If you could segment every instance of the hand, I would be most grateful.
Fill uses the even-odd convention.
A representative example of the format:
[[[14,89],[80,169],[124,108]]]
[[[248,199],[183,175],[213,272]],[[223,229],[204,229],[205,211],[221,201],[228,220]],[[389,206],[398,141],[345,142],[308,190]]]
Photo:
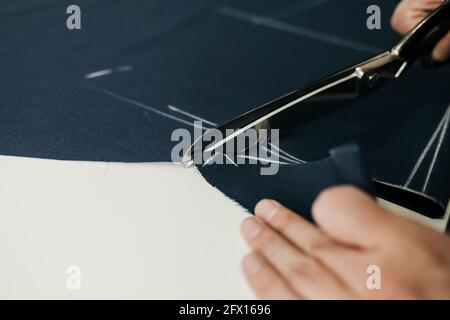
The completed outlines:
[[[258,298],[263,299],[419,299],[450,298],[450,238],[424,226],[392,214],[379,207],[375,201],[367,195],[352,187],[345,186],[328,189],[320,195],[313,206],[313,216],[318,226],[315,226],[273,200],[263,200],[255,208],[256,217],[246,219],[242,225],[242,233],[253,252],[243,259],[243,269],[249,283]],[[374,265],[380,268],[381,289],[370,290],[367,281],[371,275],[367,273],[367,268]]]
[[[422,20],[432,11],[444,2],[444,0],[402,0],[396,9],[392,17],[391,22],[393,29],[403,35],[409,31],[418,23]],[[439,62],[443,62],[450,58],[450,32],[440,40],[432,52],[432,58]]]

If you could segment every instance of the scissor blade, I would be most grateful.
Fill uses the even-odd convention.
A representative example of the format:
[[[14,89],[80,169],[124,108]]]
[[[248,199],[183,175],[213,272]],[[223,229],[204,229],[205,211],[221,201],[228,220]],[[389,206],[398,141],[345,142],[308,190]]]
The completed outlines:
[[[281,134],[292,128],[297,127],[349,104],[371,91],[384,81],[398,76],[405,66],[404,62],[387,52],[319,81],[303,89],[295,91],[229,121],[211,130],[206,131],[204,135],[194,143],[185,155],[183,162],[187,165],[192,163],[194,152],[206,152],[210,154],[220,149],[222,153],[227,153],[224,147],[228,142],[238,137],[250,129],[279,129]],[[214,141],[218,129],[224,139]],[[240,150],[233,148],[233,155]]]
[[[310,121],[320,115],[332,110],[331,103],[353,100],[359,97],[360,81],[355,71],[339,79],[310,92],[303,94],[299,92],[295,92],[286,96],[279,100],[274,101],[267,105],[262,109],[255,110],[237,119],[233,120],[218,127],[215,129],[222,131],[232,128],[237,130],[235,132],[227,136],[222,140],[208,147],[205,151],[210,152],[222,146],[229,141],[236,138],[241,134],[250,129],[277,129],[285,131],[296,125],[300,125]],[[300,102],[304,105],[299,107]]]

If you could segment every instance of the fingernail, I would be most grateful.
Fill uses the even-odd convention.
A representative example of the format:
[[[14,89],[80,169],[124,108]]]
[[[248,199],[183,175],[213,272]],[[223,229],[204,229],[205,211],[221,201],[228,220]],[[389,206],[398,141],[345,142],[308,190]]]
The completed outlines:
[[[274,217],[277,212],[278,208],[278,207],[274,201],[265,199],[259,202],[256,207],[255,210],[256,213],[263,218],[268,221]]]
[[[250,255],[246,257],[244,261],[244,268],[247,273],[251,275],[254,275],[258,273],[262,266],[260,259],[253,255]]]
[[[247,219],[244,223],[242,229],[243,234],[246,239],[252,239],[256,237],[261,231],[261,225],[253,218],[249,218],[251,219]]]

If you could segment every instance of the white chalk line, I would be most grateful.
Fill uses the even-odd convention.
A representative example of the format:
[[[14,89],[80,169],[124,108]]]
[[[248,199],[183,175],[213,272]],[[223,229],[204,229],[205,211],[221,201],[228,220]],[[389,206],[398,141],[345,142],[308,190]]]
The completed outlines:
[[[301,163],[293,161],[293,160],[278,154],[270,150],[263,146],[259,146],[264,150],[272,153],[279,158],[286,160],[289,163],[281,162],[277,162],[275,163],[286,164],[301,164]],[[240,154],[246,150],[242,150],[235,156],[242,158],[252,159],[255,160],[259,160],[262,162],[273,162],[273,160],[270,160],[265,158],[259,157],[255,157],[243,155]],[[222,154],[231,162],[236,166],[239,166],[225,153],[218,152],[215,156],[210,157],[205,163],[206,164],[210,163],[215,157],[218,154]]]
[[[280,158],[283,158],[293,164],[302,164],[302,163],[282,155],[281,156],[279,152],[275,152],[272,150],[270,150],[264,146],[260,145],[260,149],[261,148],[266,151],[274,154]],[[253,144],[238,151],[237,154],[240,154],[245,153],[246,150],[251,148],[256,145],[259,145],[260,141],[258,140],[256,140]],[[280,151],[280,149],[274,145],[270,143],[268,144],[273,147],[276,151]]]
[[[100,77],[111,74],[115,72],[125,72],[133,70],[133,67],[128,65],[124,65],[126,66],[120,66],[114,69],[105,69],[96,71],[85,75],[85,79],[91,79]]]
[[[428,186],[429,181],[435,165],[437,158],[439,154],[445,137],[448,130],[448,128],[450,117],[450,113],[447,112],[446,120],[445,120],[436,148],[433,158],[426,177],[422,191],[425,192]]]
[[[126,66],[120,66],[116,68],[116,71],[119,72],[127,72],[133,70],[133,67],[129,65],[124,65]]]
[[[280,154],[284,154],[286,156],[301,164],[303,164],[307,162],[294,156],[283,150],[275,145],[271,143],[269,143],[270,146],[276,150],[279,151]]]
[[[190,122],[175,116],[169,114],[152,107],[143,103],[120,95],[110,91],[89,85],[83,84],[87,87],[91,89],[105,94],[144,109],[148,111],[151,111],[165,117],[184,124],[205,130],[209,129],[208,128],[198,125],[194,122]],[[266,151],[272,152],[281,159],[289,162],[290,163],[280,162],[280,164],[302,164],[306,163],[306,162],[290,154],[271,143],[268,144],[273,148],[279,152],[277,153],[264,147]],[[172,105],[168,105],[169,110],[176,112],[197,120],[204,122],[213,126],[217,126],[217,124],[213,122],[188,112],[174,106]],[[233,162],[233,164],[237,166],[232,160],[225,154],[229,161]]]
[[[237,167],[239,166],[226,154],[223,155],[226,157],[230,162],[233,162],[231,163]]]
[[[217,153],[215,154],[208,159],[206,160],[202,166],[203,167],[205,167],[207,165],[219,155],[221,153]]]
[[[274,160],[263,158],[251,156],[241,155],[237,155],[238,158],[242,158],[247,159],[259,161],[263,163],[275,163],[277,164],[288,165],[293,163],[288,163]]]
[[[408,187],[411,183],[420,167],[421,167],[424,160],[430,149],[433,145],[438,136],[438,135],[444,124],[447,116],[450,110],[450,106],[449,106],[434,132],[433,133],[430,139],[424,149],[420,155],[409,176],[406,182],[405,183],[404,187]]]
[[[276,153],[272,150],[266,149],[268,148],[263,147],[265,150],[273,153],[280,158],[295,164],[302,164],[306,163],[306,162],[293,156],[270,143],[268,144],[279,152],[277,153]],[[218,124],[188,112],[176,107],[172,105],[168,105],[168,108],[172,111],[177,112],[184,115],[194,119],[197,120],[204,122],[211,125],[212,126],[217,126]],[[231,161],[232,161],[229,157],[225,154],[226,157]],[[281,155],[280,153],[286,154],[284,155],[286,156]],[[246,150],[244,150],[239,151],[242,152]]]
[[[180,109],[174,106],[170,105],[168,105],[168,109],[170,109],[170,110],[184,115],[188,117],[192,118],[196,120],[201,121],[208,124],[212,126],[217,126],[217,124],[205,119],[188,112]]]
[[[197,123],[190,122],[175,116],[169,114],[152,107],[140,102],[120,95],[107,90],[96,87],[91,86],[84,84],[87,87],[98,92],[100,92],[115,98],[136,106],[155,113],[159,115],[173,120],[187,125],[199,128],[204,130],[207,129],[203,127],[196,124]]]
[[[203,167],[207,165],[214,159],[219,155],[222,154],[235,166],[238,167],[238,165],[226,154],[219,152],[217,153],[213,156],[212,155],[209,159],[208,158],[202,166]]]
[[[280,154],[281,153],[274,152],[273,150],[269,150],[267,147],[261,146],[260,146],[262,149],[268,152],[270,152],[279,158],[294,164],[302,164],[302,163],[292,159]]]
[[[336,36],[296,25],[294,25],[264,16],[259,15],[225,6],[221,6],[218,10],[220,14],[244,21],[250,22],[257,25],[262,25],[274,29],[320,41],[363,52],[373,54],[384,51],[382,49],[363,44]]]
[[[305,1],[304,1],[294,5],[270,15],[271,18],[279,19],[288,17],[298,13],[306,11],[329,2],[329,0],[307,0]]]
[[[101,70],[90,73],[85,75],[85,79],[90,79],[99,77],[107,75],[112,73],[113,72],[112,69],[103,69],[105,70]]]

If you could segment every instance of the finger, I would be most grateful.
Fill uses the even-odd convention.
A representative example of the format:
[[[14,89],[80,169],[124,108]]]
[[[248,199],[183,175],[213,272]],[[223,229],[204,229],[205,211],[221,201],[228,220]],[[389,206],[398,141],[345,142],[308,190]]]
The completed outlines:
[[[426,15],[427,12],[416,10],[405,13],[400,13],[394,14],[391,20],[391,25],[393,29],[402,35],[404,35],[410,31],[411,31],[413,27],[417,25]]]
[[[299,247],[318,259],[345,284],[345,286],[351,288],[355,291],[361,291],[365,289],[367,276],[366,271],[368,265],[363,258],[363,254],[331,242],[318,228],[288,209],[273,200],[263,200],[256,206],[255,211],[256,215],[267,221],[268,224]]]
[[[267,300],[290,300],[299,299],[300,297],[293,293],[284,281],[271,265],[266,262],[263,257],[258,254],[250,254],[243,259],[243,267],[244,273],[250,286],[258,299]]]
[[[412,9],[418,10],[429,11],[435,10],[436,8],[442,4],[445,0],[426,0],[418,1],[414,0],[412,3]]]
[[[298,266],[306,261],[311,259],[297,248],[294,245],[271,229],[261,221],[256,218],[248,218],[243,222],[241,230],[244,237],[249,245],[253,250],[262,254],[284,277],[289,279],[293,277]]]
[[[331,244],[329,239],[314,225],[274,200],[262,200],[257,205],[255,209],[255,215],[261,218],[270,226],[295,245],[311,255],[315,255],[315,252],[321,247]]]
[[[432,58],[436,61],[440,62],[444,62],[450,58],[450,32],[440,40],[434,49],[432,53]]]
[[[415,0],[411,1],[403,1],[398,5],[393,14],[391,20],[391,25],[394,30],[401,34],[405,34],[408,32],[428,15],[431,11],[435,10],[438,6],[442,4],[444,0],[434,0],[418,1]]]
[[[255,214],[266,222],[270,226],[297,246],[309,254],[318,259],[330,270],[349,287],[353,288],[357,285],[362,286],[365,284],[366,272],[366,266],[361,260],[361,254],[330,241],[328,237],[324,235],[322,231],[315,226],[285,207],[273,200],[262,200],[257,205],[255,209]]]
[[[377,255],[373,253],[349,248],[344,246],[336,247],[331,250],[325,250],[321,251],[320,259],[323,264],[334,272],[344,284],[346,286],[353,292],[361,294],[367,294],[368,290],[367,283],[369,267],[375,265],[379,266],[382,264]]]
[[[353,187],[347,186],[329,188],[320,194],[313,205],[312,212],[315,220],[324,233],[338,242],[349,245],[359,247],[373,247],[390,240],[390,233],[397,219],[379,206],[375,201],[366,194]]]
[[[286,239],[256,218],[250,218],[245,220],[242,226],[242,231],[243,235],[252,249],[263,256],[289,284],[293,291],[308,299],[320,299],[341,298],[346,296],[345,291],[341,283],[330,271],[325,269],[319,262],[297,248]]]
[[[409,9],[408,4],[406,1],[402,1],[396,8],[391,18],[391,25],[394,30],[401,34],[405,34],[410,28],[410,19],[408,15],[414,10]]]
[[[332,243],[328,237],[324,235],[322,231],[312,224],[292,211],[273,200],[262,200],[257,205],[255,209],[255,214],[266,222],[270,226],[297,246],[310,255],[322,261],[322,255],[324,254],[328,261],[332,261],[338,263],[338,269],[331,265],[327,266],[329,270],[338,272],[347,271],[348,276],[352,275],[353,265],[350,265],[353,260],[353,255],[350,264],[345,261],[333,261],[337,251],[342,252],[339,250],[333,250],[338,246],[334,243]],[[339,288],[343,288],[342,284]],[[337,278],[340,278],[339,273]],[[345,295],[339,294],[343,297]],[[326,253],[331,252],[331,254]]]

